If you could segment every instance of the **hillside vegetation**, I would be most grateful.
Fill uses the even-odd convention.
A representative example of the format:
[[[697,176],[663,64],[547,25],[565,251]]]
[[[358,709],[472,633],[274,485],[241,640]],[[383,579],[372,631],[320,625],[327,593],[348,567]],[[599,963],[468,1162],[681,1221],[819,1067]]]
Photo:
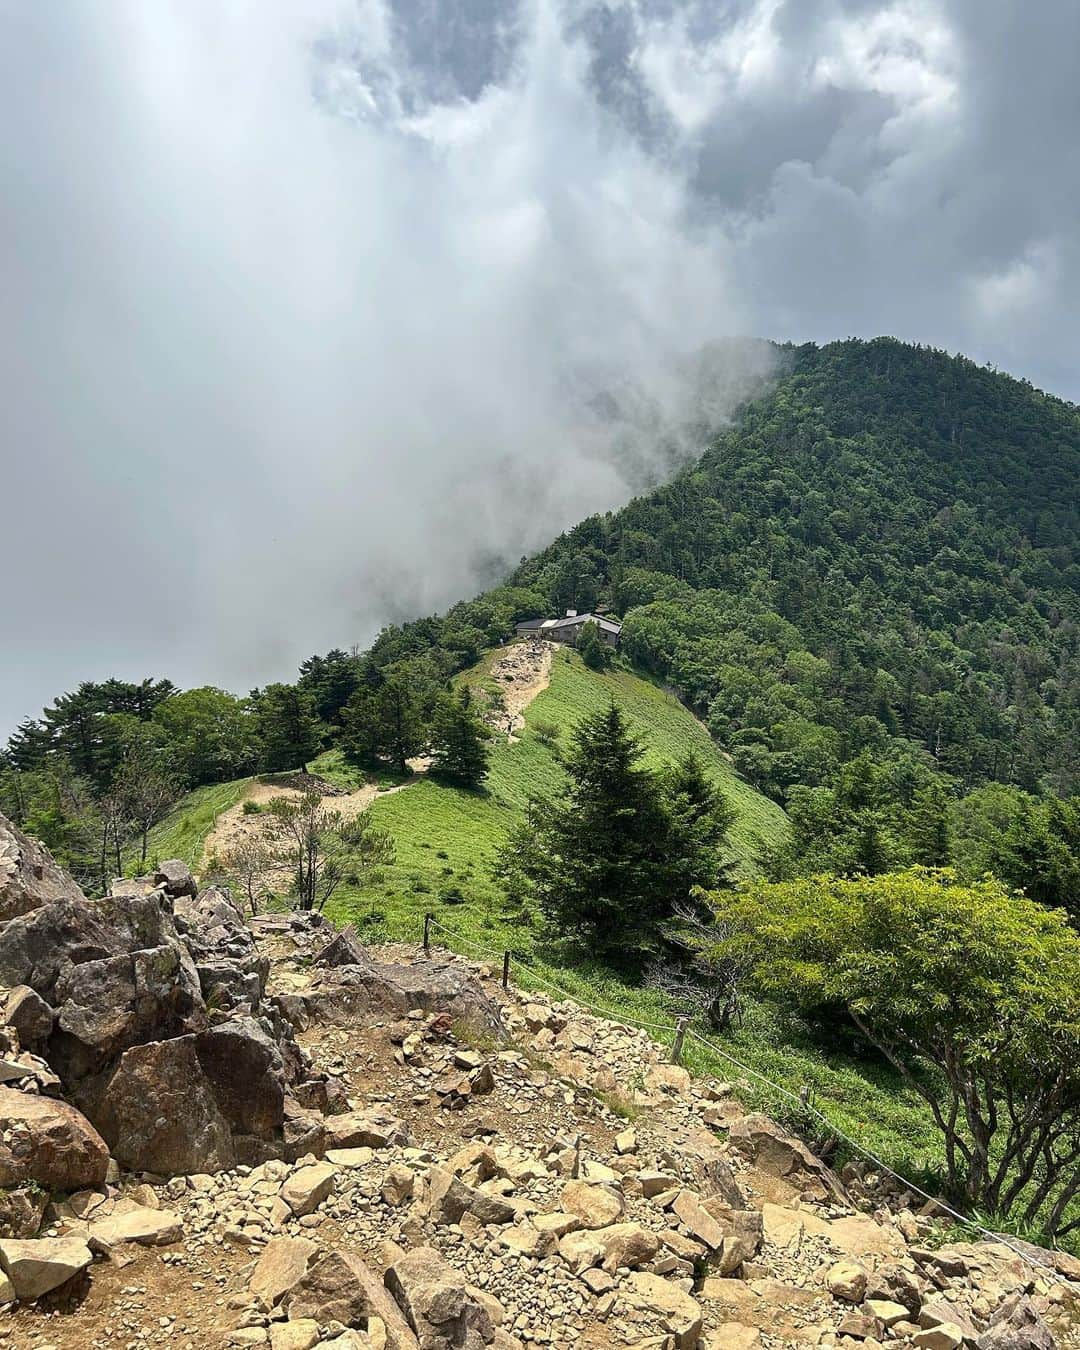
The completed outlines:
[[[762,844],[778,843],[786,833],[783,812],[738,778],[703,728],[674,696],[623,669],[600,674],[586,670],[577,654],[567,649],[555,654],[550,683],[525,710],[526,731],[512,744],[500,736],[492,740],[486,789],[480,794],[423,779],[403,792],[377,800],[370,809],[375,822],[393,836],[398,857],[382,883],[364,893],[346,892],[336,911],[340,916],[362,920],[373,913],[383,916],[389,934],[414,939],[425,911],[445,903],[455,914],[449,922],[506,934],[512,931],[515,946],[528,948],[532,939],[518,918],[504,914],[501,893],[490,875],[494,856],[531,795],[550,795],[562,779],[556,748],[535,734],[537,724],[555,724],[564,743],[579,720],[614,699],[625,712],[631,726],[647,746],[647,761],[658,767],[696,750],[739,814],[732,835],[733,850],[745,871]],[[482,688],[495,652],[461,679]]]

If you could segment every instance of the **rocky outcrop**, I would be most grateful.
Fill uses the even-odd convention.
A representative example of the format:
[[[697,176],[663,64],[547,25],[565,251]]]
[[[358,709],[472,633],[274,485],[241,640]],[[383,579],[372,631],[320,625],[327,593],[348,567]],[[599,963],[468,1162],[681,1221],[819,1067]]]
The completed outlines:
[[[101,1136],[81,1113],[65,1102],[0,1086],[0,1187],[17,1187],[32,1181],[47,1191],[72,1191],[100,1185],[104,1181],[108,1166],[109,1150]]]
[[[73,879],[56,864],[48,850],[38,841],[26,835],[5,817],[0,816],[0,922],[28,913],[41,905],[61,900],[81,898],[81,891]]]
[[[117,1067],[107,1081],[100,1083],[91,1109],[120,1164],[133,1170],[146,1170],[165,1175],[213,1171],[232,1166],[236,1160],[232,1134],[211,1087],[200,1067],[194,1034],[135,1046],[124,1052]]]
[[[335,938],[318,958],[325,968],[303,997],[314,1017],[387,1015],[401,1017],[413,1010],[442,1015],[490,1035],[504,1035],[498,1008],[475,977],[455,963],[433,958],[418,960],[408,965],[383,963],[372,960],[352,935]],[[343,960],[358,955],[358,960]]]
[[[203,1171],[287,1153],[286,1108],[289,1083],[310,1077],[288,1021],[264,996],[269,966],[228,892],[216,887],[199,892],[187,866],[177,860],[162,864],[151,877],[116,883],[116,893],[90,902],[50,859],[44,862],[23,839],[18,845],[36,884],[34,904],[0,928],[0,983],[11,987],[4,1001],[14,1027],[44,1056],[67,1097],[82,1111],[119,1161],[130,1168],[169,1173]]]

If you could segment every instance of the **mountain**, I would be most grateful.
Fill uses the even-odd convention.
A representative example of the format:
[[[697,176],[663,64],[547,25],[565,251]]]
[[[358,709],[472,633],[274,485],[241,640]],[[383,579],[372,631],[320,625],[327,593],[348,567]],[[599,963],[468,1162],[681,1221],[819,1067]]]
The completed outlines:
[[[382,633],[371,654],[378,665],[427,648],[463,664],[514,618],[607,602],[625,617],[624,651],[637,665],[670,684],[708,726],[751,782],[782,801],[794,785],[820,785],[858,755],[920,763],[964,789],[995,782],[1066,795],[1077,787],[1080,720],[1077,637],[1080,620],[1080,410],[1001,373],[931,349],[880,339],[780,348],[781,374],[768,393],[750,403],[693,467],[619,511],[587,519],[517,569],[507,585],[432,619]]]

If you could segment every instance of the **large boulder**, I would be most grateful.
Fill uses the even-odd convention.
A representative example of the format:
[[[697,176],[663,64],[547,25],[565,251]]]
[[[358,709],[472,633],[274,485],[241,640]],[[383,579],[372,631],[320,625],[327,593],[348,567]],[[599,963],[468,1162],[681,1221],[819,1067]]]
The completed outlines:
[[[385,1282],[404,1315],[422,1350],[448,1350],[459,1347],[463,1350],[479,1350],[495,1340],[496,1330],[489,1309],[433,1247],[418,1247],[400,1256],[386,1271]]]
[[[44,904],[64,900],[79,900],[83,898],[81,890],[71,877],[55,863],[47,848],[38,841],[24,834],[6,817],[0,814],[0,922],[25,914]]]
[[[235,1162],[235,1150],[229,1124],[200,1065],[194,1034],[132,1047],[125,1051],[108,1081],[99,1085],[95,1111],[90,1112],[119,1162],[127,1168],[165,1174],[205,1173],[226,1169]]]
[[[817,1198],[846,1202],[847,1197],[837,1176],[799,1140],[785,1131],[772,1120],[762,1114],[751,1114],[735,1121],[729,1130],[729,1143],[747,1158],[761,1171],[784,1181],[795,1191],[809,1194]]]
[[[153,879],[155,886],[161,887],[167,895],[173,898],[188,896],[194,897],[197,893],[197,885],[188,865],[180,860],[171,859],[160,863],[154,872]]]
[[[91,1264],[92,1254],[88,1246],[79,1237],[65,1237],[23,1240],[0,1240],[0,1267],[10,1280],[16,1295],[21,1301],[30,1302],[66,1283]]]
[[[408,1012],[418,1009],[430,1014],[444,1014],[479,1031],[500,1038],[504,1035],[498,1009],[475,976],[450,960],[422,959],[407,965],[374,962],[360,948],[363,960],[325,968],[304,995],[309,1009],[314,1016],[351,1015],[362,1020],[372,1016],[404,1017]]]
[[[28,985],[18,985],[7,993],[0,1018],[4,1025],[14,1027],[18,1035],[20,1047],[27,1050],[36,1051],[44,1047],[52,1033],[55,1021],[55,1011]]]
[[[199,1065],[232,1132],[267,1140],[279,1135],[284,1122],[285,1069],[281,1050],[267,1032],[252,1017],[240,1017],[220,1024],[200,1034],[195,1043]]]
[[[109,960],[126,953],[158,948],[178,941],[172,921],[156,892],[146,896],[110,896],[91,903],[78,894],[42,904],[7,923],[0,932],[0,984],[8,986],[23,984],[32,987],[42,999],[56,1008],[56,987],[62,976],[83,963]]]
[[[346,1326],[366,1330],[371,1320],[378,1319],[385,1327],[385,1350],[416,1350],[416,1341],[401,1311],[378,1279],[358,1256],[348,1252],[334,1251],[312,1264],[284,1298],[290,1320],[313,1318],[323,1325],[335,1320]]]
[[[174,938],[156,946],[70,966],[59,975],[53,991],[58,1022],[50,1045],[49,1060],[66,1082],[97,1073],[129,1047],[149,1041],[180,1036],[202,1030],[208,1024],[197,973],[185,946]]]
[[[0,1087],[0,1187],[14,1187],[32,1181],[49,1191],[71,1191],[100,1186],[105,1179],[109,1157],[108,1147],[98,1132],[80,1112],[63,1101]]]

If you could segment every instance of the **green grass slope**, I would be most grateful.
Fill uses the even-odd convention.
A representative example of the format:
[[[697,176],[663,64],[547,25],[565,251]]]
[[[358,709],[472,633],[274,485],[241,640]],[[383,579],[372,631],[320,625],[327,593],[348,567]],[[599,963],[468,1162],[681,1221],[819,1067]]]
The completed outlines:
[[[574,652],[565,649],[554,656],[551,683],[525,711],[525,730],[516,744],[493,740],[487,792],[469,793],[421,779],[379,798],[370,809],[375,820],[394,837],[398,857],[376,885],[344,888],[331,903],[329,915],[336,923],[357,923],[366,939],[419,941],[427,911],[452,932],[436,930],[435,941],[473,955],[514,951],[513,976],[521,986],[551,989],[551,981],[582,1001],[616,1017],[671,1025],[673,1018],[654,992],[630,986],[599,964],[567,969],[546,960],[542,943],[489,877],[494,855],[531,794],[555,792],[562,778],[556,755],[534,733],[537,723],[556,723],[563,745],[579,720],[614,697],[647,747],[647,762],[657,765],[695,749],[740,813],[732,838],[744,871],[758,841],[775,842],[787,827],[782,811],[739,778],[698,721],[670,693],[622,668],[601,675],[588,671]],[[810,1085],[816,1103],[835,1123],[918,1180],[939,1165],[938,1143],[923,1105],[887,1067],[818,1044],[804,1028],[767,1007],[750,1004],[743,1025],[722,1041],[725,1052],[793,1092]],[[239,800],[247,779],[192,792],[151,836],[151,856],[196,859],[216,815]],[[314,772],[346,789],[358,786],[364,777],[332,750],[312,762]],[[692,1068],[739,1081],[743,1076],[730,1061],[689,1041],[685,1057]],[[780,1118],[794,1119],[789,1102],[751,1076],[739,1085],[742,1094]],[[499,653],[495,650],[459,679],[482,688]],[[382,787],[398,785],[388,776]]]
[[[162,822],[151,830],[148,839],[147,866],[165,859],[177,858],[196,868],[201,859],[203,843],[219,814],[237,803],[250,779],[242,779],[200,787],[186,794]],[[139,857],[137,850],[126,858],[126,871],[138,870]]]
[[[447,921],[472,933],[513,940],[518,948],[531,948],[532,941],[517,912],[508,913],[489,873],[497,851],[520,815],[529,796],[555,794],[564,778],[554,749],[535,735],[537,723],[557,724],[564,746],[583,717],[615,700],[623,709],[633,730],[646,746],[646,763],[659,767],[694,749],[739,813],[731,841],[741,870],[746,871],[760,842],[774,843],[787,827],[783,812],[737,777],[706,731],[675,697],[623,668],[602,674],[589,671],[574,651],[564,649],[554,654],[550,684],[525,711],[526,728],[514,745],[499,736],[491,742],[490,774],[484,793],[467,792],[424,779],[376,801],[369,810],[380,827],[393,835],[398,859],[375,887],[347,889],[334,901],[334,918],[380,924],[391,937],[415,940],[426,911],[447,911]],[[484,686],[498,650],[460,678],[475,686]]]

